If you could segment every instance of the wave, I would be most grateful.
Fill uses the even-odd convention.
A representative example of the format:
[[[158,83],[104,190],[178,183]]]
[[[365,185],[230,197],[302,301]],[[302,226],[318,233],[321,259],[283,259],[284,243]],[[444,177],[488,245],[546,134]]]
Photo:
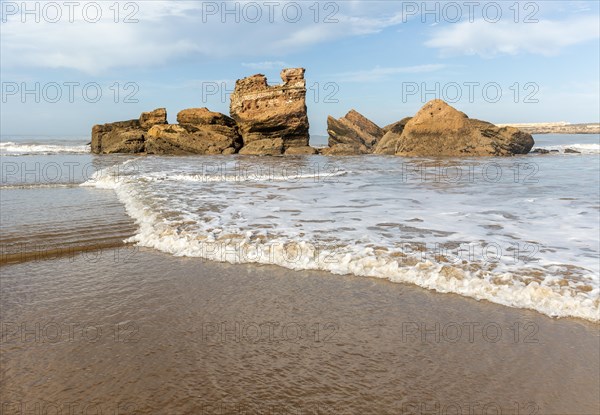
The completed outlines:
[[[546,146],[534,147],[532,151],[539,149],[556,152],[562,154],[600,154],[600,144],[584,144],[574,143],[576,144],[560,145]]]
[[[12,155],[16,156],[25,155],[40,155],[63,154],[82,154],[90,152],[90,145],[69,145],[47,144],[18,143],[12,142],[2,142],[0,145],[0,155]]]
[[[112,167],[99,172],[80,186],[113,189],[138,227],[137,233],[126,241],[178,256],[197,257],[221,262],[271,264],[295,270],[322,270],[337,274],[353,274],[359,276],[382,278],[397,283],[407,283],[444,293],[453,293],[480,300],[484,300],[508,306],[529,309],[554,317],[574,317],[599,322],[600,290],[589,281],[594,281],[594,273],[581,268],[579,276],[568,282],[550,274],[561,271],[561,264],[551,264],[547,266],[548,275],[538,276],[525,266],[518,270],[503,270],[499,267],[464,261],[452,262],[436,260],[434,256],[428,257],[419,252],[407,253],[371,245],[358,240],[351,241],[329,236],[329,242],[317,241],[301,233],[293,235],[286,230],[275,229],[265,232],[246,231],[234,232],[204,222],[197,217],[184,216],[185,220],[171,222],[164,217],[165,204],[172,202],[162,197],[153,208],[152,193],[140,185],[145,181],[164,180],[182,181],[195,180],[193,175],[143,174],[136,176],[119,176],[120,168]],[[222,225],[226,219],[220,213],[215,220]],[[567,273],[577,273],[576,267],[569,266]],[[171,204],[169,208],[176,211],[177,205]]]
[[[0,190],[16,190],[39,189],[64,188],[71,188],[78,187],[81,183],[66,182],[62,183],[31,183],[9,184],[0,184]]]

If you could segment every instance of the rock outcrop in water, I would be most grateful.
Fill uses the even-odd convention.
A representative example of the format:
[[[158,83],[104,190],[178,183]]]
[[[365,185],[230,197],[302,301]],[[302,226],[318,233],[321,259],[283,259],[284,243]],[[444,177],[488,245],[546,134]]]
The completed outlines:
[[[424,105],[414,117],[407,117],[382,129],[377,126],[353,110],[339,120],[328,117],[329,147],[320,151],[325,155],[353,155],[370,153],[384,155],[416,156],[505,156],[528,153],[534,145],[533,136],[514,127],[499,127],[491,123],[470,118],[441,100],[435,99]]]
[[[395,123],[389,125],[383,128],[385,134],[377,144],[373,150],[373,154],[388,155],[395,155],[398,145],[404,129],[408,121],[412,120],[412,117],[406,117],[401,120]]]
[[[167,124],[167,113],[165,108],[160,108],[152,111],[142,113],[139,119],[96,125],[92,128],[91,149],[92,153],[139,153],[145,151],[145,143],[148,132],[153,126]]]
[[[354,110],[350,110],[345,116],[337,120],[330,115],[327,120],[327,128],[329,136],[328,142],[329,148],[324,151],[324,154],[332,155],[336,154],[340,155],[349,154],[366,154],[370,153],[377,143],[384,135],[384,131],[379,127],[361,114]]]
[[[264,75],[258,74],[237,81],[230,105],[231,117],[203,108],[184,109],[177,116],[178,124],[168,124],[166,109],[161,108],[143,114],[137,119],[94,126],[92,130],[91,150],[95,153],[200,154],[295,155],[317,155],[317,150],[309,146],[309,125],[305,98],[306,88],[303,68],[294,68],[281,71],[282,85],[269,86]],[[504,156],[529,153],[534,143],[532,136],[512,126],[500,127],[487,122],[470,118],[441,100],[435,99],[424,105],[414,117],[408,117],[382,128],[353,109],[340,119],[328,118],[329,147],[319,151],[325,155],[349,155],[370,154],[412,156]]]
[[[161,154],[232,154],[237,153],[255,155],[297,155],[316,154],[317,150],[309,146],[309,126],[305,99],[306,88],[303,68],[283,69],[281,73],[283,84],[269,87],[265,75],[258,74],[237,81],[235,89],[231,96],[230,110],[232,117],[202,108],[187,109],[180,112],[177,117],[178,124],[167,124],[167,111],[163,108],[141,114],[140,119],[93,126],[91,148],[93,153],[138,153]]]
[[[180,111],[177,116],[178,124],[154,125],[148,132],[146,142],[145,151],[150,154],[235,154],[242,146],[242,140],[235,122],[232,118],[220,113],[210,111],[206,108],[194,108]]]
[[[470,118],[441,100],[435,99],[424,105],[415,116],[406,123],[398,140],[395,154],[402,156],[508,156],[516,154],[527,154],[535,144],[531,135],[513,127],[498,127],[491,123]]]
[[[237,81],[234,91],[231,95],[230,110],[231,117],[237,121],[244,145],[240,154],[281,154],[293,147],[307,147],[309,143],[309,125],[305,100],[306,92],[306,87],[303,68],[294,68],[284,70],[280,73],[284,84],[272,86],[267,85],[267,78],[261,74],[254,75]]]

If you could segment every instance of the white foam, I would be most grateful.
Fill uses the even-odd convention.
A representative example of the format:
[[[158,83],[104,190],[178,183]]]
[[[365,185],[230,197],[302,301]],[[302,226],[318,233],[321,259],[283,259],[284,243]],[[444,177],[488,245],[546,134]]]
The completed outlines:
[[[600,144],[590,143],[592,144],[582,144],[576,143],[574,144],[556,145],[535,147],[534,150],[537,148],[551,151],[554,150],[558,151],[560,153],[564,154],[566,150],[571,150],[576,151],[582,154],[600,154]],[[572,154],[577,154],[575,153],[569,153]]]
[[[90,153],[90,145],[68,145],[46,144],[30,144],[10,142],[2,142],[0,145],[0,155],[37,155],[60,154],[64,153],[69,154],[73,154]]]
[[[398,163],[391,159],[386,166],[363,165],[362,174],[359,167],[337,172],[340,183],[315,182],[313,175],[298,175],[293,182],[276,175],[266,180],[242,180],[237,176],[218,175],[211,179],[190,173],[194,165],[182,165],[181,159],[138,160],[130,175],[122,175],[122,165],[99,171],[83,185],[114,190],[139,228],[132,242],[178,256],[199,257],[223,262],[273,264],[296,270],[317,269],[334,273],[384,278],[394,282],[409,283],[440,292],[446,292],[514,307],[533,309],[550,316],[583,318],[592,321],[600,321],[600,296],[597,255],[589,252],[597,243],[597,224],[593,220],[597,210],[585,200],[571,209],[572,201],[565,201],[551,194],[533,195],[531,189],[524,188],[522,198],[511,187],[506,190],[512,197],[498,196],[488,184],[474,185],[474,189],[447,186],[441,192],[438,185],[421,184],[398,186]],[[453,263],[439,262],[433,245],[467,240],[465,251],[475,252],[493,237],[503,251],[496,261],[486,262],[476,255]],[[543,241],[535,263],[511,262],[513,241],[528,256],[527,242]],[[404,248],[399,242],[425,241],[428,248],[425,252]],[[552,218],[558,213],[570,219],[555,227]],[[570,273],[576,276],[565,283],[563,276]],[[590,216],[575,214],[589,209]],[[357,160],[349,163],[372,163],[368,161]],[[522,200],[536,200],[523,206]]]

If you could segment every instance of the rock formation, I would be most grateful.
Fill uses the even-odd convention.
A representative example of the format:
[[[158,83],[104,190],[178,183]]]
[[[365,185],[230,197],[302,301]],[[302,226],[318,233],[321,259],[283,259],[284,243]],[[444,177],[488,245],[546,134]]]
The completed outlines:
[[[439,99],[434,99],[423,106],[415,116],[407,122],[398,141],[395,154],[403,156],[504,156],[528,153],[533,146],[534,141],[531,135],[513,127],[499,127],[487,122],[468,118],[468,116]]]
[[[155,125],[148,131],[145,149],[146,153],[155,154],[234,154],[242,147],[242,141],[235,122],[232,118],[220,113],[210,111],[206,108],[194,108],[180,111],[177,116],[178,124]]]
[[[370,153],[378,141],[383,137],[384,133],[382,129],[355,110],[350,110],[345,116],[337,120],[330,116],[327,118],[327,128],[329,136],[328,144],[331,149],[341,145],[345,146],[338,149],[325,151],[329,154],[339,154],[351,152],[350,148],[354,148],[353,154],[365,154]]]
[[[305,100],[306,88],[303,68],[294,68],[281,71],[282,85],[268,86],[266,77],[260,73],[237,81],[234,91],[231,95],[230,110],[230,115],[237,122],[244,146],[240,154],[281,154],[293,147],[307,147],[309,142],[309,125]]]
[[[385,134],[379,142],[378,142],[373,150],[373,154],[386,155],[395,155],[401,136],[405,127],[406,123],[412,119],[412,117],[406,117],[401,120],[395,123],[389,125],[383,128]]]
[[[233,118],[204,108],[194,108],[181,111],[177,117],[178,124],[167,124],[166,109],[158,109],[141,115],[139,119],[94,126],[92,130],[92,152],[97,153],[201,154],[231,154],[276,155],[287,154],[292,155],[315,154],[316,150],[309,146],[309,126],[305,99],[306,91],[303,68],[285,69],[280,73],[284,84],[269,87],[265,75],[256,75],[236,81],[236,89],[231,96],[231,114]]]
[[[167,124],[167,116],[166,109],[160,108],[152,111],[142,113],[139,119],[96,125],[92,128],[91,151],[94,153],[137,153],[145,151],[145,141],[149,129],[155,125]]]

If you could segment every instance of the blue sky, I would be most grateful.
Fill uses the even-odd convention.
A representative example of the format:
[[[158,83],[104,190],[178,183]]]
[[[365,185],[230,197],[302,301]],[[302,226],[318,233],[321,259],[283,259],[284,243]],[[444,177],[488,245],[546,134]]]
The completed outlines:
[[[600,104],[600,15],[597,1],[414,2],[410,1],[293,1],[216,2],[164,1],[83,2],[71,7],[62,1],[28,3],[25,14],[21,2],[2,1],[1,45],[2,94],[0,122],[2,135],[88,135],[93,124],[136,118],[143,111],[166,106],[171,123],[180,109],[205,106],[228,114],[229,96],[237,79],[257,73],[267,74],[270,83],[278,83],[282,67],[305,67],[308,88],[307,101],[312,134],[326,134],[326,115],[342,116],[352,107],[382,126],[413,114],[428,100],[438,96],[472,117],[498,123],[562,121],[573,122],[599,122]],[[22,96],[23,88],[34,91]]]

